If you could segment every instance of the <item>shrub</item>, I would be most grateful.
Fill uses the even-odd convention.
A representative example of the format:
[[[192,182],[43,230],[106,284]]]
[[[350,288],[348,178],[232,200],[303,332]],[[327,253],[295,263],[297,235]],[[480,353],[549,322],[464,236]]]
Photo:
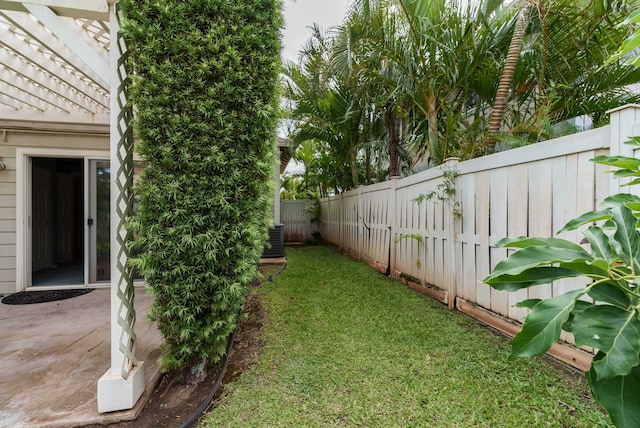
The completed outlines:
[[[227,339],[237,323],[247,285],[257,276],[256,268],[266,240],[271,207],[278,103],[277,85],[280,55],[281,6],[279,0],[122,0],[121,7],[124,16],[122,30],[129,47],[133,75],[130,94],[134,106],[137,150],[145,164],[136,190],[140,205],[133,223],[138,237],[133,245],[141,254],[131,262],[143,274],[154,300],[149,317],[156,322],[165,340],[161,362],[164,370],[185,369],[210,361],[218,361],[224,353]]]

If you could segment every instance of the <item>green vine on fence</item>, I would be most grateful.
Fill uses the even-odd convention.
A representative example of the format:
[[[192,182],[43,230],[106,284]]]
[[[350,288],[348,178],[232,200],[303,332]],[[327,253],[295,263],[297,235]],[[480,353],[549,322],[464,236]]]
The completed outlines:
[[[444,165],[439,168],[443,171],[443,182],[437,185],[435,190],[421,194],[412,201],[418,204],[420,204],[425,201],[441,201],[445,203],[451,208],[452,212],[455,217],[462,217],[462,205],[461,201],[456,201],[455,198],[456,190],[455,181],[459,174],[458,171],[451,167]]]

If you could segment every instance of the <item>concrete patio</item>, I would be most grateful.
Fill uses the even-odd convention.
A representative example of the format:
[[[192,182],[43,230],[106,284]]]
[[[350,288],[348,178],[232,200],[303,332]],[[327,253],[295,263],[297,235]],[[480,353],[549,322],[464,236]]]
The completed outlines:
[[[145,295],[144,288],[136,287],[135,305],[137,313],[136,332],[138,336],[136,355],[146,365],[145,393],[132,410],[102,414],[97,412],[97,381],[110,367],[110,293],[108,289],[97,289],[87,294],[69,299],[45,303],[25,305],[12,305],[0,304],[0,366],[2,370],[0,377],[0,427],[75,427],[93,424],[104,424],[134,419],[140,413],[160,378],[160,369],[157,362],[161,340],[159,333],[153,324],[146,320],[146,313],[152,298]]]

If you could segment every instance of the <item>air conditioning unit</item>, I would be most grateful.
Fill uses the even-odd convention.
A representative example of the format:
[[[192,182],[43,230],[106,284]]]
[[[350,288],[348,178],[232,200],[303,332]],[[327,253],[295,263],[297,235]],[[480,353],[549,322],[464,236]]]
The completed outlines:
[[[284,257],[284,224],[277,224],[273,226],[275,227],[269,229],[268,245],[265,246],[262,258],[277,258]]]

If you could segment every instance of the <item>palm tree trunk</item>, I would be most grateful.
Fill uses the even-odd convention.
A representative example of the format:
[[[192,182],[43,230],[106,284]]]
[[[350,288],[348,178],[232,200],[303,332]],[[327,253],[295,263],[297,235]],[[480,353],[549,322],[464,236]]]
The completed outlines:
[[[357,167],[357,152],[356,150],[352,148],[349,152],[350,160],[350,168],[352,177],[353,187],[353,188],[357,188],[359,184],[359,181]]]
[[[429,93],[427,101],[427,110],[428,132],[428,144],[430,152],[429,156],[436,164],[440,164],[443,160],[440,151],[438,139],[438,127],[435,94]]]
[[[366,175],[366,181],[367,185],[373,184],[372,183],[372,178],[371,157],[371,149],[368,145],[365,151]]]
[[[516,66],[519,59],[522,48],[525,31],[529,23],[529,9],[530,5],[528,0],[522,0],[520,6],[517,19],[509,48],[502,71],[492,111],[485,147],[490,151],[494,151],[496,142],[496,134],[499,133],[502,125],[506,105],[509,99],[510,91]]]
[[[397,123],[393,109],[393,104],[387,104],[386,109],[386,115],[385,115],[388,140],[389,169],[389,178],[393,177],[398,175],[398,134]]]

